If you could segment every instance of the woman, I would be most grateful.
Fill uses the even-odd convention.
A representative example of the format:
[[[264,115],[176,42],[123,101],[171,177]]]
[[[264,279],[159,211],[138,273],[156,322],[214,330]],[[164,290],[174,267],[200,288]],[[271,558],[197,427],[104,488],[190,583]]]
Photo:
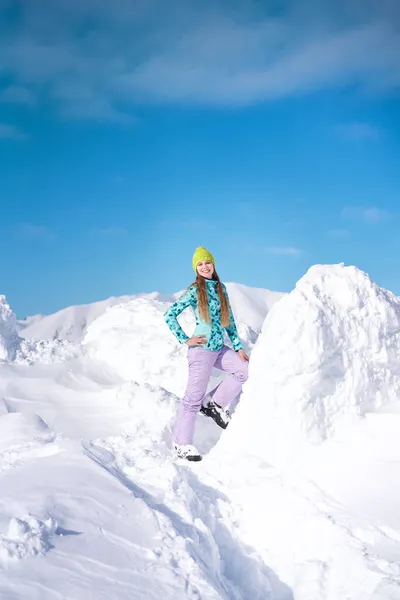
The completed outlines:
[[[226,428],[231,417],[225,407],[241,392],[243,383],[247,380],[248,366],[248,356],[244,351],[237,332],[225,285],[221,283],[215,269],[214,257],[206,248],[199,246],[193,256],[192,263],[196,276],[196,280],[179,299],[166,312],[164,316],[167,324],[180,343],[184,343],[189,346],[188,354],[189,374],[187,388],[179,409],[175,433],[175,442],[174,446],[177,457],[193,461],[201,460],[201,456],[193,444],[194,431],[196,415],[199,410],[206,415],[214,419],[220,427]],[[190,305],[194,311],[196,319],[196,328],[193,336],[189,338],[178,324],[177,316]],[[205,395],[213,367],[230,373],[205,399]],[[225,329],[230,338],[234,351],[224,345],[224,335]]]

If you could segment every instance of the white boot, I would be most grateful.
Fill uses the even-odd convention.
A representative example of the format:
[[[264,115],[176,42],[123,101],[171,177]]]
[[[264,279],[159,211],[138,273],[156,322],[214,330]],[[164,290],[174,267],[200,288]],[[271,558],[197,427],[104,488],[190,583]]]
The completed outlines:
[[[174,444],[174,449],[176,454],[176,458],[185,459],[189,461],[201,461],[202,457],[196,448],[192,445],[188,444],[186,445]]]

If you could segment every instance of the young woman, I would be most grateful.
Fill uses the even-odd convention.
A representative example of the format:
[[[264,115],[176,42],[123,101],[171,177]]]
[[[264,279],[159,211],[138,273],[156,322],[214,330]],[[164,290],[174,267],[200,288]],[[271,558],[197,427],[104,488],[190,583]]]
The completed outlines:
[[[220,427],[226,428],[230,419],[226,406],[241,392],[243,383],[247,380],[248,366],[248,356],[244,351],[237,332],[225,285],[221,283],[216,271],[214,258],[206,248],[199,246],[193,255],[192,264],[197,279],[178,300],[164,313],[165,321],[180,343],[189,345],[188,355],[189,373],[187,388],[179,409],[175,432],[175,442],[174,446],[177,457],[193,461],[201,460],[201,456],[193,444],[194,429],[197,412],[200,411],[214,419]],[[189,338],[178,324],[177,316],[190,305],[194,311],[196,319],[196,328],[193,336]],[[212,392],[204,398],[213,368],[223,370],[229,374]],[[225,329],[230,338],[234,351],[224,345],[224,335]]]

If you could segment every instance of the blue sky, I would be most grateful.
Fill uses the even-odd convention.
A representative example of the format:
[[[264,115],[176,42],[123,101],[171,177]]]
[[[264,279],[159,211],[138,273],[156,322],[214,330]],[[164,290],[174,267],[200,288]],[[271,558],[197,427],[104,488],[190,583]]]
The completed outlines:
[[[384,0],[378,5],[370,0],[274,2],[121,0],[114,3],[104,0],[38,0],[34,3],[0,0],[0,191],[1,289],[18,316],[52,312],[65,306],[103,299],[112,295],[158,290],[169,293],[187,286],[192,280],[191,257],[196,245],[206,245],[214,253],[221,279],[288,292],[312,264],[346,262],[366,270],[376,282],[400,295],[400,275],[398,267],[400,218],[400,9],[394,0]]]

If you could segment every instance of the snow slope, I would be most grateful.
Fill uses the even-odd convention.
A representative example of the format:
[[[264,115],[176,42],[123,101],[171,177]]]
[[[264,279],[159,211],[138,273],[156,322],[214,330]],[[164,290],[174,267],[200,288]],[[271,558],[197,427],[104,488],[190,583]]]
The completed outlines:
[[[27,339],[43,340],[59,338],[78,343],[84,338],[89,325],[99,317],[110,307],[126,303],[138,298],[145,298],[168,302],[173,302],[181,295],[182,291],[170,296],[156,292],[109,298],[103,301],[84,305],[69,307],[47,316],[37,315],[18,322],[19,335]],[[234,313],[239,322],[245,323],[255,331],[259,330],[266,315],[274,303],[278,301],[284,294],[260,288],[254,288],[234,283],[226,283]]]
[[[139,297],[109,309],[88,327],[84,344],[70,357],[39,360],[40,349],[31,364],[2,361],[0,370],[0,600],[73,600],[124,599],[315,600],[400,600],[400,453],[399,446],[400,301],[352,266],[314,266],[269,313],[257,342],[247,340],[251,351],[250,376],[229,428],[222,434],[208,418],[199,416],[195,442],[206,455],[202,463],[182,465],[171,457],[171,433],[179,395],[185,383],[185,352],[161,322],[164,301]],[[181,315],[184,329],[194,326],[189,315]],[[244,336],[253,331],[242,324]]]

